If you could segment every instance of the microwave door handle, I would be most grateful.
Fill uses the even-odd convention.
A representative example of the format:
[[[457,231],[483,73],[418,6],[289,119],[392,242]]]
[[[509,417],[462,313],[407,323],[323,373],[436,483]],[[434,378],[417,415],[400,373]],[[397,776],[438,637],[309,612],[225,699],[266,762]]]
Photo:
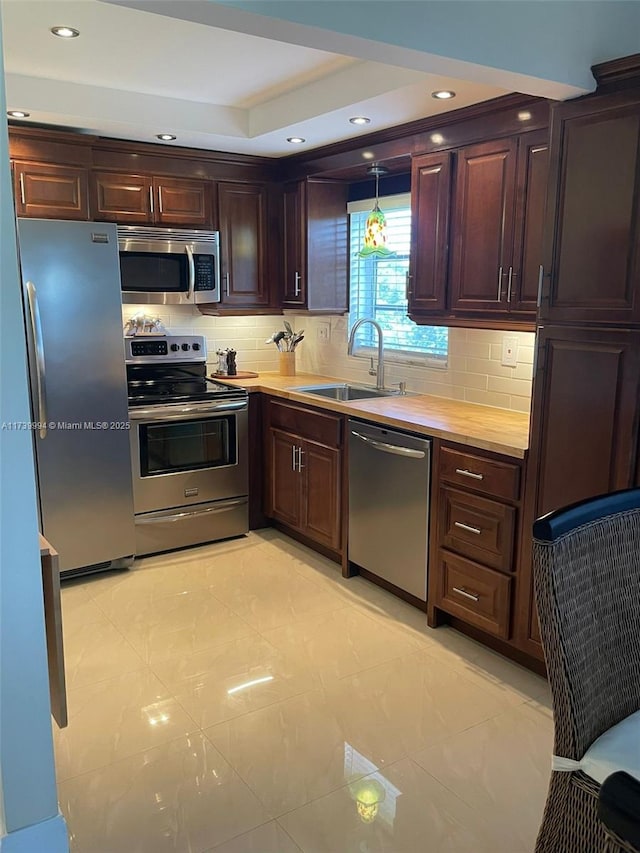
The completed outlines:
[[[187,245],[185,249],[187,255],[189,268],[189,288],[187,296],[188,300],[192,300],[194,296],[195,284],[195,266],[193,252],[192,248]]]

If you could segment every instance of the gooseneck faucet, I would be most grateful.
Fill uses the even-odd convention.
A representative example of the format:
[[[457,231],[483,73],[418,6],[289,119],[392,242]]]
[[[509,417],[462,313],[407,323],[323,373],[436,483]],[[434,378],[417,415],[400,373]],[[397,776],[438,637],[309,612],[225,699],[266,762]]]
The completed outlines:
[[[352,357],[355,340],[355,336],[358,329],[361,325],[368,323],[372,325],[377,331],[378,335],[378,350],[377,354],[378,360],[376,372],[376,389],[380,390],[384,389],[384,359],[383,336],[383,332],[379,323],[373,319],[367,318],[360,318],[352,327],[348,342],[348,355]]]

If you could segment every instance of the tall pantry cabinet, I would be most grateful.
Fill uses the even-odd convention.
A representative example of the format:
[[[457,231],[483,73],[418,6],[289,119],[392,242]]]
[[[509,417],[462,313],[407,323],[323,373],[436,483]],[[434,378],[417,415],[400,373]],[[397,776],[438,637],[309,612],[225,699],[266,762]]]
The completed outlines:
[[[537,345],[533,392],[530,453],[525,504],[525,532],[538,516],[592,496],[638,485],[638,438],[640,390],[640,56],[593,67],[599,86],[596,94],[552,107],[550,143],[550,172],[543,257],[540,275]],[[533,602],[531,570],[531,535],[522,536],[521,567],[530,577],[521,585],[518,623],[525,628],[519,645],[530,654],[541,656],[537,619]]]

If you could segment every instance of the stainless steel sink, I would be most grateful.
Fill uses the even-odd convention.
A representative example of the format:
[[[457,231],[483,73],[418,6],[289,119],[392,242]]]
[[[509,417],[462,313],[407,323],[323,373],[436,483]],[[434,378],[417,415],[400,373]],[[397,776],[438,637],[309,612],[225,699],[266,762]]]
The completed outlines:
[[[289,390],[315,395],[344,402],[372,398],[392,396],[399,396],[401,392],[397,389],[378,389],[371,387],[354,385],[346,383],[330,384],[303,386],[291,388]]]

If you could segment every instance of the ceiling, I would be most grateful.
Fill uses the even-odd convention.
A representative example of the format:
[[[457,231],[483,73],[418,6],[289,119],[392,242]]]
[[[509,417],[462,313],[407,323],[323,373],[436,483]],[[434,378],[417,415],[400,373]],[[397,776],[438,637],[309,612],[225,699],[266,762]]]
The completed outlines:
[[[156,142],[156,133],[176,134],[174,145],[278,157],[490,99],[508,92],[495,84],[437,74],[340,53],[336,53],[179,18],[180,4],[165,0],[166,15],[92,0],[2,0],[5,73],[8,108],[29,111],[29,121],[125,139]],[[80,30],[80,37],[66,40],[51,35],[50,27],[63,24]],[[437,101],[430,94],[438,89],[453,89],[457,96],[451,101]],[[359,128],[349,123],[350,116],[370,116],[371,123]],[[286,142],[291,135],[307,139],[301,146]]]

